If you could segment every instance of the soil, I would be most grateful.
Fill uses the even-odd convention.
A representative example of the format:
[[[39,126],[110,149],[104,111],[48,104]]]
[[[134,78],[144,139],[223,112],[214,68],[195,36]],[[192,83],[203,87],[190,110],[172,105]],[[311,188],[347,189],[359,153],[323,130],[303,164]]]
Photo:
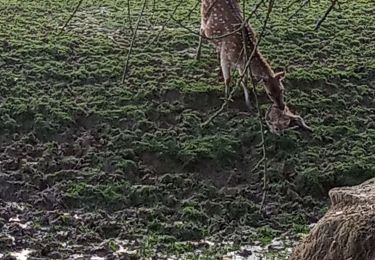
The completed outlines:
[[[203,258],[210,259],[256,245],[265,246],[280,236],[295,240],[325,213],[328,205],[328,190],[332,187],[357,184],[375,175],[373,152],[375,148],[374,48],[369,48],[375,26],[367,14],[375,12],[373,4],[365,0],[341,3],[342,10],[334,10],[319,31],[312,31],[316,21],[324,12],[330,1],[321,1],[289,19],[299,6],[284,10],[286,4],[277,4],[260,48],[275,70],[288,67],[285,88],[287,103],[293,111],[298,111],[314,129],[314,133],[291,131],[281,137],[265,131],[266,166],[255,167],[262,158],[260,128],[255,109],[247,114],[241,91],[235,94],[234,102],[205,128],[200,125],[221,106],[224,93],[223,84],[217,80],[217,61],[212,48],[205,43],[200,61],[193,60],[198,39],[169,17],[178,1],[149,1],[140,25],[130,62],[129,73],[121,83],[123,67],[132,36],[127,15],[127,1],[85,1],[63,32],[58,34],[77,3],[69,1],[0,1],[0,257],[12,260],[11,252],[39,259],[101,259],[130,259],[173,256],[185,259]],[[189,13],[197,1],[183,1],[174,16],[193,29],[199,28],[199,9]],[[140,1],[131,1],[131,21],[133,29],[141,6]],[[263,89],[259,88],[258,93],[263,116],[270,104]],[[262,6],[252,24],[257,31],[261,28],[266,8]],[[263,211],[261,207],[264,169],[269,183]]]

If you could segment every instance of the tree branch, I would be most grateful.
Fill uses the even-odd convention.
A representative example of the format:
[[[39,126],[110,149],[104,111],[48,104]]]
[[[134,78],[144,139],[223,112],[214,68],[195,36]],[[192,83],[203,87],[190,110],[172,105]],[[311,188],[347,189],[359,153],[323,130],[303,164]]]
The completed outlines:
[[[147,1],[148,0],[144,0],[143,3],[141,11],[139,13],[138,18],[135,29],[133,32],[133,36],[132,38],[131,45],[130,45],[126,61],[124,66],[122,78],[122,84],[123,82],[124,84],[127,73],[130,59],[131,54],[135,41],[137,33],[139,26],[140,21],[143,15]]]
[[[130,0],[127,0],[127,12],[128,18],[129,28],[132,32],[133,34],[134,32],[132,26],[131,11],[131,9]]]
[[[66,27],[75,15],[78,10],[83,2],[83,0],[79,0],[79,1],[74,10],[71,14],[70,16],[63,26],[58,34],[58,36],[62,34]]]
[[[326,12],[323,16],[318,22],[315,27],[315,30],[318,30],[322,24],[326,19],[327,17],[333,9],[334,7],[338,2],[338,0],[332,0],[330,7],[328,8]]]

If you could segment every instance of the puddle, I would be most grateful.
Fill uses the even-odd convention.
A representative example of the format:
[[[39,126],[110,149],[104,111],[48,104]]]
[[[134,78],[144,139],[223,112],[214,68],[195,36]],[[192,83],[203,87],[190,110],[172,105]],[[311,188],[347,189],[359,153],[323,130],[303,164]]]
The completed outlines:
[[[23,224],[22,223],[18,223],[18,226],[22,228],[22,229],[26,229],[33,223],[31,222],[27,222]]]
[[[23,229],[27,229],[32,223],[31,221],[25,222],[27,223],[21,223],[21,218],[20,220],[19,215],[14,216],[16,217],[11,217],[9,220],[9,222],[11,222],[15,223],[20,227]]]
[[[14,236],[7,234],[5,234],[5,237],[9,238],[12,242],[13,247],[15,244],[16,239],[15,238]]]
[[[283,237],[281,238],[275,238],[270,244],[262,246],[259,242],[254,245],[243,246],[239,250],[228,253],[221,258],[227,260],[287,260],[292,253],[292,251],[297,242],[289,237]],[[114,240],[118,247],[118,249],[113,255],[120,256],[124,254],[129,255],[137,255],[137,250],[130,250],[128,241],[126,242],[119,240]],[[198,246],[204,244],[208,247],[213,247],[218,245],[212,241],[206,240],[202,240],[198,242],[189,242],[190,244]],[[182,258],[172,256],[168,256],[168,259],[180,259]],[[234,244],[231,242],[226,242],[221,245],[229,245]]]
[[[30,249],[24,249],[19,252],[13,252],[9,254],[14,257],[18,260],[26,260],[28,259],[28,255],[32,253],[34,251]]]
[[[252,245],[243,246],[238,250],[230,252],[222,256],[221,259],[232,260],[286,260],[292,254],[292,248],[295,246],[297,238],[288,236],[290,235],[286,233],[275,239],[269,245],[263,245],[259,242],[256,242]],[[108,253],[117,258],[136,256],[142,248],[139,247],[143,245],[131,240],[110,239],[101,241],[98,245],[91,244],[91,246],[115,245],[115,250],[113,249]],[[98,260],[103,260],[107,258],[94,254],[82,254],[85,245],[78,244],[65,241],[61,241],[60,248],[66,254],[67,249],[74,254],[65,255],[65,259],[79,260],[83,259]],[[187,241],[188,246],[194,249],[196,254],[204,256],[206,249],[212,252],[221,247],[230,248],[234,248],[233,242],[229,241],[223,241],[219,243],[214,242],[209,239],[203,239],[199,241]],[[14,214],[9,220],[10,224],[9,227],[19,226],[23,229],[29,229],[33,227],[33,221],[25,222],[25,217],[21,214]],[[9,254],[15,258],[21,260],[30,258],[30,254],[35,251],[26,244],[27,249]],[[164,255],[164,253],[155,251],[158,257],[168,259],[186,259],[184,254],[176,256],[172,255]],[[66,213],[62,213],[61,216],[70,216],[77,221],[84,221],[85,217],[78,214]],[[5,235],[9,245],[15,245],[16,238],[9,235]],[[56,234],[62,237],[68,237],[69,234],[67,230],[59,230]],[[37,228],[38,232],[49,233],[50,227],[46,228],[42,226]],[[4,257],[4,252],[0,258]]]
[[[29,221],[25,223],[21,223],[21,218],[20,220],[19,215],[14,216],[16,217],[12,217],[9,219],[9,223],[10,222],[16,223],[19,227],[23,229],[27,229],[32,223],[33,222]]]
[[[104,259],[106,258],[97,256],[93,256],[89,259],[94,260],[106,260]]]
[[[240,250],[226,254],[223,258],[225,260],[287,260],[290,255],[291,255],[293,247],[295,246],[296,242],[290,240],[286,240],[274,239],[271,243],[265,246],[258,245],[246,246],[241,247]]]
[[[6,202],[6,203],[8,207],[13,208],[19,211],[23,212],[25,208],[26,207],[22,204],[24,203],[10,202]]]
[[[137,251],[135,250],[129,250],[125,248],[121,245],[119,245],[119,249],[115,252],[115,255],[119,256],[119,255],[123,254],[136,255],[137,253]]]
[[[11,217],[9,220],[9,222],[20,222],[21,221],[19,217],[19,215],[14,216],[16,217]]]

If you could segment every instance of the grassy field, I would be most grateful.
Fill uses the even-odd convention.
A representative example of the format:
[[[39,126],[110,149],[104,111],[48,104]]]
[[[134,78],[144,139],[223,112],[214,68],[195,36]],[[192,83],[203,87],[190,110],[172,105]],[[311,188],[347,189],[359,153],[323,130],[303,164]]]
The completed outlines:
[[[59,31],[74,9],[77,1],[42,1],[0,0],[0,254],[30,248],[35,257],[63,258],[74,255],[118,258],[120,254],[144,257],[171,255],[194,259],[199,255],[211,259],[257,241],[266,244],[276,237],[284,235],[292,236],[308,230],[307,225],[317,221],[327,209],[327,192],[331,187],[356,184],[375,176],[374,152],[375,148],[375,21],[368,15],[375,12],[375,5],[369,0],[347,1],[331,13],[318,32],[313,28],[330,3],[326,0],[307,6],[295,15],[298,5],[286,10],[288,1],[277,1],[260,48],[275,70],[287,69],[285,85],[287,103],[302,115],[314,129],[314,134],[291,132],[280,137],[265,132],[269,185],[264,212],[259,211],[262,195],[262,168],[252,170],[262,156],[259,146],[261,139],[255,108],[250,114],[238,113],[246,111],[241,91],[237,93],[232,104],[205,129],[199,125],[221,106],[224,88],[217,78],[218,63],[213,48],[205,44],[201,61],[194,60],[198,40],[196,36],[169,18],[178,0],[149,1],[140,24],[125,82],[121,83],[122,73],[132,36],[125,0],[85,1],[61,35]],[[190,14],[196,0],[182,1],[174,17],[196,32],[199,27],[199,7]],[[142,1],[132,0],[131,5],[131,23],[134,28]],[[266,7],[262,6],[259,14],[250,21],[258,32],[264,20]],[[260,87],[258,93],[263,114],[270,104]],[[251,10],[256,1],[248,1],[247,9]]]

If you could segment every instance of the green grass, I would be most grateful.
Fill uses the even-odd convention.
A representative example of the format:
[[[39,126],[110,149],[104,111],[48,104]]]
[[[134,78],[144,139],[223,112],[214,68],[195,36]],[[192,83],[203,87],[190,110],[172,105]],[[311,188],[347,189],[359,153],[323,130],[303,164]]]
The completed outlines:
[[[312,134],[292,132],[278,138],[266,131],[265,138],[271,190],[266,201],[267,215],[258,213],[262,195],[261,171],[251,171],[261,157],[259,124],[255,116],[244,116],[237,113],[245,110],[242,93],[236,93],[235,102],[206,128],[199,127],[221,104],[224,93],[223,84],[216,81],[218,64],[213,48],[205,43],[201,61],[194,61],[198,38],[170,20],[157,41],[153,41],[178,2],[174,0],[157,1],[148,3],[130,60],[130,68],[124,84],[120,81],[131,37],[127,17],[127,1],[85,1],[64,32],[58,36],[59,30],[74,9],[75,1],[0,1],[0,112],[1,154],[6,175],[19,170],[24,181],[38,187],[57,185],[67,210],[104,211],[115,216],[121,211],[138,212],[135,219],[121,215],[117,219],[127,230],[127,239],[139,241],[138,253],[144,257],[154,255],[158,247],[163,254],[193,254],[198,249],[209,258],[260,239],[264,244],[285,230],[305,231],[306,225],[324,214],[319,210],[326,206],[327,191],[334,186],[352,185],[375,176],[373,153],[375,149],[374,113],[375,102],[375,48],[371,45],[375,30],[375,25],[368,15],[375,12],[375,7],[369,0],[341,3],[341,9],[333,11],[318,31],[312,30],[330,2],[313,3],[289,19],[299,6],[284,11],[287,2],[277,1],[260,48],[275,70],[288,69],[285,87],[288,104],[303,116],[314,129]],[[178,20],[186,17],[196,1],[190,0],[182,3],[175,16]],[[197,9],[183,23],[197,32],[199,26],[199,14]],[[266,7],[261,7],[259,15],[251,20],[255,30],[260,31]],[[218,243],[214,246],[194,246],[189,242],[208,238]],[[133,27],[142,1],[131,1]],[[259,89],[263,114],[269,105],[263,90]],[[220,246],[223,240],[234,242],[233,246]],[[249,1],[247,9],[254,5],[256,1]],[[25,199],[29,203],[34,203],[30,196]],[[90,232],[98,232],[91,226]]]

